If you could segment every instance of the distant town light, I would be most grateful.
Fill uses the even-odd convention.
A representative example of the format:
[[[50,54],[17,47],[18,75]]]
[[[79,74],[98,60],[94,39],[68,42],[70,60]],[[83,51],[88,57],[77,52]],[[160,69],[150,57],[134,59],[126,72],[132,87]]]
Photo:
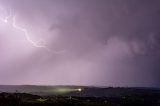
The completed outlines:
[[[80,88],[77,90],[80,92],[83,90]]]

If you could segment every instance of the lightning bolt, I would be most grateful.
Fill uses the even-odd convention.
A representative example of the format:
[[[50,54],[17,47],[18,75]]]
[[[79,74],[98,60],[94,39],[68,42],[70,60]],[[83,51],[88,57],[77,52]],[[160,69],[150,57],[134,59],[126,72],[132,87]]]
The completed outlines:
[[[19,26],[19,25],[16,24],[16,15],[12,16],[11,13],[9,13],[9,15],[5,17],[4,18],[0,17],[0,20],[5,23],[6,23],[10,22],[8,20],[12,17],[12,25],[15,29],[20,31],[23,32],[26,39],[32,46],[39,48],[43,48],[49,51],[52,51],[44,45],[39,45],[38,42],[33,41],[30,37],[27,29]]]
[[[16,29],[24,33],[25,37],[29,43],[30,42],[34,47],[40,48],[44,48],[48,50],[49,49],[45,47],[47,46],[41,45],[40,45],[32,40],[30,37],[28,32],[27,29],[23,28],[16,24],[16,16],[13,16],[13,20],[12,18],[13,21],[12,26]]]
[[[54,51],[49,48],[48,47],[44,45],[40,45],[39,42],[36,42],[31,39],[27,29],[20,26],[16,24],[16,16],[13,16],[12,20],[13,22],[12,21],[12,26],[16,29],[24,33],[26,40],[31,44],[33,44],[31,45],[37,48],[41,48],[45,49],[49,52],[56,53],[57,54],[58,52],[58,54],[63,52],[65,51]],[[6,20],[10,18],[8,17],[5,18]],[[43,41],[42,38],[41,41]],[[7,22],[8,22],[8,21],[7,20]]]
[[[9,15],[5,17],[4,18],[0,17],[0,21],[5,22],[3,23],[8,23],[9,21],[7,20],[11,19],[12,20],[12,24],[11,22],[13,28],[14,28],[19,31],[23,32],[26,39],[31,45],[37,48],[42,48],[47,50],[48,52],[57,53],[63,52],[64,51],[59,51],[57,52],[56,50],[56,52],[47,47],[47,46],[39,44],[39,42],[34,42],[36,41],[32,40],[29,34],[27,29],[22,27],[21,26],[17,24],[16,19],[16,15],[11,15],[11,12],[9,12]]]

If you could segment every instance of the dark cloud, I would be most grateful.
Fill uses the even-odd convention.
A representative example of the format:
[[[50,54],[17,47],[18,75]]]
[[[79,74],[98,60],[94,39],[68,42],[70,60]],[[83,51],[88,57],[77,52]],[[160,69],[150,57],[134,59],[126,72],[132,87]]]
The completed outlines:
[[[159,19],[160,17],[160,4],[159,0],[136,0],[132,1],[124,0],[68,0],[16,0],[1,0],[0,5],[4,11],[11,11],[12,15],[16,15],[16,20],[19,26],[26,28],[30,36],[33,41],[41,41],[41,43],[51,50],[49,51],[43,48],[33,47],[25,38],[24,33],[19,31],[12,27],[12,18],[9,18],[9,23],[0,22],[0,48],[2,59],[0,62],[0,83],[5,84],[52,84],[50,85],[59,84],[92,85],[115,86],[159,86],[160,78],[159,66],[160,58],[160,37],[159,33],[160,23]],[[7,16],[1,13],[0,12],[0,17],[4,17]]]

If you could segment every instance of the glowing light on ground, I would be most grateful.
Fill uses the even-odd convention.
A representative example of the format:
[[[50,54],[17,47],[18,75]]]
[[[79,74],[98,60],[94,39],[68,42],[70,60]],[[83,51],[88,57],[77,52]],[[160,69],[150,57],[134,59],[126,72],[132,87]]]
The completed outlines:
[[[81,92],[83,90],[80,88],[76,90],[80,91],[78,92]]]
[[[63,88],[55,88],[51,90],[52,93],[57,94],[65,94],[73,92],[81,92],[83,90],[80,88],[70,88],[66,87],[68,88],[64,87],[65,88],[61,87]]]

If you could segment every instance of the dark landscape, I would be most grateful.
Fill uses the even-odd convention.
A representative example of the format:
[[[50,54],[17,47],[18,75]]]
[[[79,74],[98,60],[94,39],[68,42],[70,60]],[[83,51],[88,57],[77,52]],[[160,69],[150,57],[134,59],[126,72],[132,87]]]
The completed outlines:
[[[1,91],[0,96],[0,106],[159,106],[160,104],[160,89],[158,88],[139,88],[141,87],[128,88],[114,87],[116,88],[110,87],[97,87],[77,86],[34,86],[30,85],[16,86],[11,86],[1,85],[0,88]],[[77,91],[73,89],[82,89]]]

